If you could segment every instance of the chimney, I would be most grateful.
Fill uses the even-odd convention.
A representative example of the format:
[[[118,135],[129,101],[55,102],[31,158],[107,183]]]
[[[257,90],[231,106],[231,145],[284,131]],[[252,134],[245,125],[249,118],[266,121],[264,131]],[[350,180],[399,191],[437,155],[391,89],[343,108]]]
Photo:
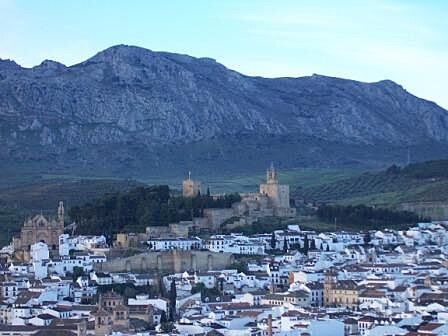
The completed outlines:
[[[268,316],[268,327],[267,332],[268,330],[268,336],[272,336],[273,335],[272,326],[272,316],[270,313]]]

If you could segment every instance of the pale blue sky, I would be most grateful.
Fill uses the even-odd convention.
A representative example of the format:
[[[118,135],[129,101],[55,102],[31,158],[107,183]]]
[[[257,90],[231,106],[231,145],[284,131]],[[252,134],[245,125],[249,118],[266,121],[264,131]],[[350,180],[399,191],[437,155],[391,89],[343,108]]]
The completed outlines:
[[[273,77],[310,75],[314,73],[366,81],[389,79],[396,81],[413,94],[436,102],[448,109],[448,1],[424,0],[355,0],[351,1],[251,0],[182,0],[177,1],[61,0],[0,0],[0,58],[9,58],[24,66],[31,67],[46,59],[53,59],[69,65],[79,62],[110,46],[121,43],[141,46],[146,48],[187,54],[200,57],[211,57],[230,68],[246,74]]]

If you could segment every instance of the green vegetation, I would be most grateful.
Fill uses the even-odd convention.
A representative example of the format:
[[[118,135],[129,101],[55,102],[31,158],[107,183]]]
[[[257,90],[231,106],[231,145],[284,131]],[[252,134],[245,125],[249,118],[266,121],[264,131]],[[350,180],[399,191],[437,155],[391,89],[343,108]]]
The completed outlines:
[[[436,178],[448,178],[448,160],[432,160],[434,161],[429,161],[412,164],[405,167],[401,170],[401,173],[408,176],[419,179]]]
[[[330,205],[320,206],[316,213],[319,220],[329,223],[337,221],[345,226],[350,226],[359,228],[376,229],[389,228],[406,225],[415,224],[419,221],[426,220],[409,211],[394,211],[383,208],[375,208],[362,205],[350,206]]]
[[[158,295],[158,291],[156,287],[148,285],[140,286],[136,286],[131,283],[125,283],[121,284],[116,284],[104,285],[98,286],[98,294],[103,293],[107,293],[112,291],[123,295],[126,300],[126,302],[128,298],[135,298],[136,295],[143,294],[154,296]]]
[[[105,234],[110,240],[115,233],[126,231],[131,232],[143,232],[147,226],[163,226],[180,221],[190,220],[194,217],[203,216],[203,210],[207,208],[230,208],[233,203],[240,200],[240,196],[236,194],[228,194],[218,197],[212,197],[208,195],[199,195],[193,198],[187,198],[172,195],[168,186],[154,186],[150,187],[139,187],[126,193],[108,194],[90,203],[72,207],[69,212],[70,218],[77,223],[77,234]]]
[[[204,299],[207,297],[215,297],[220,295],[221,294],[218,288],[217,287],[211,288],[207,288],[204,283],[197,283],[192,289],[190,294],[201,293],[201,298]]]
[[[294,187],[303,188],[308,188],[323,184],[324,183],[330,183],[341,180],[360,175],[362,173],[360,170],[348,169],[343,170],[341,169],[296,168],[298,169],[283,170],[279,169],[279,179],[281,183],[288,184]],[[261,174],[253,175],[232,176],[228,177],[224,176],[216,177],[199,177],[203,185],[208,185],[213,192],[244,192],[257,191],[259,187],[259,184],[264,182],[266,177],[263,171]]]
[[[17,232],[27,216],[31,216],[40,213],[51,216],[56,214],[57,206],[59,201],[63,200],[66,206],[72,206],[86,202],[101,196],[106,193],[126,191],[141,185],[140,183],[130,180],[115,180],[111,179],[105,180],[96,179],[90,180],[43,180],[39,177],[36,177],[36,181],[26,180],[29,183],[18,185],[19,180],[14,179],[7,184],[4,180],[0,185],[0,226],[2,229],[0,233],[0,247],[9,243],[13,234]]]
[[[402,168],[393,165],[385,171],[374,173],[366,173],[350,178],[306,188],[297,188],[292,191],[294,195],[308,202],[329,203],[336,203],[344,205],[348,205],[363,204],[375,206],[399,207],[399,205],[404,203],[425,202],[448,202],[448,160],[438,160],[412,164]]]

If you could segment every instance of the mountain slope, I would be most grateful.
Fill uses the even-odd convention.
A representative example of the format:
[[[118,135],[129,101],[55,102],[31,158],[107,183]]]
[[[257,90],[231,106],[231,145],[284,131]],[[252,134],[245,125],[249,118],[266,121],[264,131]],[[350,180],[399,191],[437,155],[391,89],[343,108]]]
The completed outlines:
[[[226,68],[212,59],[152,51],[142,48],[120,45],[105,50],[82,63],[69,67],[53,61],[46,61],[32,69],[25,69],[10,61],[0,61],[0,158],[5,168],[14,171],[35,171],[92,175],[142,176],[163,173],[177,173],[192,169],[204,172],[237,172],[262,169],[273,159],[283,168],[302,166],[377,166],[405,160],[408,147],[419,155],[415,160],[443,156],[448,147],[448,112],[435,104],[415,97],[393,82],[366,83],[317,75],[298,78],[275,78],[248,77]]]
[[[444,221],[448,215],[448,160],[437,160],[411,164],[403,168],[393,166],[382,172],[366,173],[353,177],[319,185],[301,188],[293,188],[292,194],[297,198],[312,201],[334,203],[349,205],[365,204],[374,206],[387,207],[402,210],[411,210],[422,216]]]

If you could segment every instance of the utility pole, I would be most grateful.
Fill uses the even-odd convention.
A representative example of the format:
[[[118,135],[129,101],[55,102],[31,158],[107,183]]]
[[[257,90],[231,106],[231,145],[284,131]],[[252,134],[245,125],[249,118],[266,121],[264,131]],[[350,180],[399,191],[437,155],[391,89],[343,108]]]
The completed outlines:
[[[335,217],[334,220],[334,230],[336,233],[337,223],[337,217]]]

